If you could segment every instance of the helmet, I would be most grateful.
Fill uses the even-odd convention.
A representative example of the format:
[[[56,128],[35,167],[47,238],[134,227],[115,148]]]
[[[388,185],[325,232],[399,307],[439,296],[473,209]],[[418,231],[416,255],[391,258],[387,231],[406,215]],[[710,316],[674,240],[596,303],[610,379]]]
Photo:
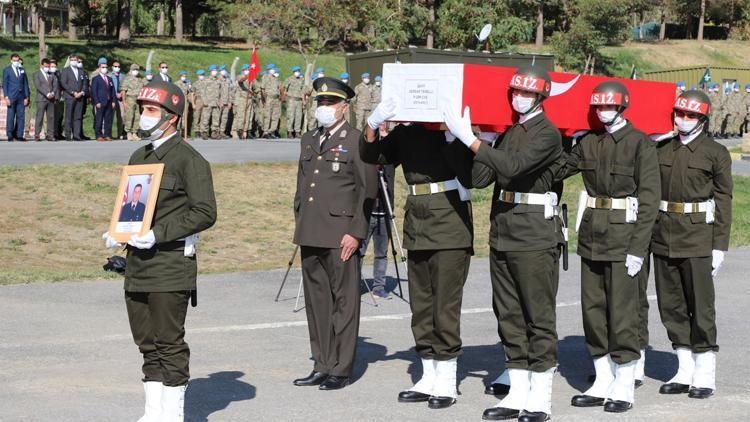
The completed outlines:
[[[629,106],[629,94],[626,87],[621,82],[615,81],[607,81],[599,84],[593,91],[590,100],[590,105],[594,106],[599,105],[616,105],[621,112]]]
[[[535,93],[540,95],[544,98],[546,98],[550,95],[551,87],[551,79],[547,71],[538,65],[531,65],[519,68],[511,78],[509,86],[514,89]]]
[[[674,107],[675,110],[680,110],[700,114],[705,118],[709,116],[711,109],[711,102],[708,96],[703,92],[699,90],[690,90],[681,94],[676,100]]]
[[[182,117],[185,103],[185,97],[181,89],[173,83],[159,80],[155,80],[145,85],[141,90],[136,100],[140,104],[145,101],[159,104],[162,108],[175,115]]]

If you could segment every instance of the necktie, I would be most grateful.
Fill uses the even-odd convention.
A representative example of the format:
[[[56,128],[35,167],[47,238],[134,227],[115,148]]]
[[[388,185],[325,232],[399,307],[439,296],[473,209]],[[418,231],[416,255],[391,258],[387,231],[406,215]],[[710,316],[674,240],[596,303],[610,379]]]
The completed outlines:
[[[329,132],[325,132],[323,139],[320,145],[320,149],[322,152],[325,148],[326,141],[329,139],[331,134]]]

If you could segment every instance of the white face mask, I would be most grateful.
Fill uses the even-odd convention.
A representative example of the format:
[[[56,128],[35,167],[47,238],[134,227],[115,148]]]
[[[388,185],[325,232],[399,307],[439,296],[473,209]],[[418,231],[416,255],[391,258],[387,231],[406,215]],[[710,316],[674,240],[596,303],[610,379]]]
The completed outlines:
[[[105,74],[107,73],[107,68],[105,67],[101,68],[99,68],[100,73],[104,75]]]
[[[531,108],[533,104],[535,99],[527,97],[523,97],[518,95],[512,97],[512,106],[515,111],[519,113],[524,114],[528,112]]]
[[[249,73],[249,70],[243,70],[243,74],[245,75],[249,75],[250,71]]]
[[[50,67],[50,73],[55,73],[57,71],[57,67]]]
[[[363,81],[364,84],[369,84],[370,80],[369,78],[364,78]]]
[[[271,74],[273,75],[273,76],[278,78],[279,76],[279,74],[275,72]]]
[[[378,82],[375,82],[376,87],[377,86],[381,86],[382,83],[380,81],[376,81]]]
[[[70,60],[70,62],[69,62],[71,67],[77,67],[77,61],[75,60]]]
[[[130,72],[132,76],[137,76],[139,72],[138,70],[133,70]]]
[[[51,72],[49,71],[51,70],[47,67],[43,67],[41,68],[42,72],[47,73]]]
[[[160,71],[161,73],[166,75],[168,71],[168,68],[161,68]]]
[[[19,61],[12,61],[12,66],[15,68],[19,68],[21,65]]]
[[[687,134],[692,133],[697,126],[700,120],[685,120],[679,117],[675,117],[674,120],[675,125],[678,129],[681,134]]]
[[[618,111],[614,110],[607,110],[605,111],[597,109],[596,112],[597,116],[602,123],[606,125],[609,124],[614,123],[614,120],[618,114]]]
[[[325,76],[324,73],[318,73],[317,77],[320,78]]]
[[[83,67],[83,63],[81,62],[77,62],[77,66],[78,68],[82,68]]]
[[[347,84],[349,80],[347,79],[342,79],[342,82],[346,84],[346,82]]]
[[[200,80],[204,80],[204,76],[203,75],[199,75],[198,78]]]
[[[315,118],[323,127],[328,128],[335,124],[337,120],[335,115],[336,113],[336,109],[330,106],[318,106],[315,111]]]
[[[180,79],[181,81],[185,81],[187,78],[185,76],[181,76]]]
[[[294,76],[298,78],[299,76],[300,78],[301,73],[299,71],[295,71],[294,74]]]
[[[153,75],[149,74],[150,75],[146,75],[146,79],[150,81],[151,79],[152,81]]]
[[[216,77],[218,73],[216,70],[212,70],[211,73],[212,76]]]
[[[139,123],[139,128],[143,130],[151,130],[161,119],[156,117],[152,117],[141,115]],[[142,139],[151,141],[160,139],[164,132],[164,130],[160,128],[153,131],[149,137]]]
[[[120,71],[120,67],[115,66],[115,67],[112,68],[112,71],[115,73],[119,73]]]

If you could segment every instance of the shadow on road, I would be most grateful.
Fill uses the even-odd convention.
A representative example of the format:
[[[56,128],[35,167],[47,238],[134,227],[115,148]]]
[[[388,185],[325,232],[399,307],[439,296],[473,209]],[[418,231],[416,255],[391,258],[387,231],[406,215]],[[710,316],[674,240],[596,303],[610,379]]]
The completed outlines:
[[[226,408],[233,402],[249,400],[255,398],[257,388],[239,379],[246,374],[239,371],[223,371],[211,374],[206,378],[192,379],[186,392],[185,405],[185,420],[189,422],[203,422],[208,420],[208,416]]]

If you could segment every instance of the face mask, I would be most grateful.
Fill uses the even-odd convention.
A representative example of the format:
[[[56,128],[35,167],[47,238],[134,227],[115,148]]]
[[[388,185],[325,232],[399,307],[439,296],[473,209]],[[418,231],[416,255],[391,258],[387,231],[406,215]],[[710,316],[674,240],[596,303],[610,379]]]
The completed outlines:
[[[227,72],[224,70],[222,70],[221,73],[221,75],[225,77],[227,76]]]
[[[73,60],[69,60],[71,61],[69,63],[71,67],[77,67],[77,61]]]
[[[50,69],[48,67],[44,67],[40,69],[42,70],[42,71],[46,73],[50,73]]]
[[[378,81],[379,82],[375,82],[376,87],[377,86],[381,86],[382,83]]]
[[[325,76],[324,73],[318,73],[317,77],[320,78]]]
[[[278,77],[279,75],[279,74],[274,72],[274,73],[271,74],[275,77]]]
[[[77,65],[78,68],[83,68],[83,64],[82,62],[78,62]]]
[[[105,66],[104,68],[100,68],[99,70],[102,75],[103,73],[103,75],[107,73],[107,69]]]
[[[597,116],[602,123],[606,125],[614,123],[614,121],[617,115],[618,115],[618,111],[614,110],[607,110],[605,111],[597,109],[596,112]]]
[[[298,78],[299,76],[300,78],[301,73],[299,71],[295,71],[294,74],[294,76]]]
[[[50,67],[50,73],[55,73],[57,71],[57,67]]]
[[[211,76],[212,76],[216,77],[218,74],[218,72],[214,70],[212,71],[211,72]]]
[[[198,78],[200,80],[204,80],[204,76],[203,75],[199,75]]]
[[[523,97],[519,95],[517,95],[512,98],[512,105],[513,109],[519,113],[524,114],[528,112],[531,108],[534,102],[534,98]]]
[[[337,119],[335,115],[336,109],[330,106],[318,106],[315,111],[315,118],[323,127],[328,128],[335,124]]]
[[[347,84],[349,80],[347,79],[342,79],[342,82],[346,84],[346,82]]]
[[[690,134],[694,131],[698,124],[699,120],[685,120],[679,117],[675,117],[674,122],[677,127],[679,132],[684,135]]]
[[[363,78],[363,83],[365,84],[369,84],[370,80],[369,78],[365,78],[364,80]]]
[[[148,75],[147,74],[146,79],[150,81],[151,79],[152,81],[153,75]]]
[[[186,79],[186,77],[185,76],[182,76],[181,75],[180,80],[184,82]]]
[[[245,75],[249,75],[249,70],[243,70],[243,74]]]
[[[138,136],[142,139],[151,141],[160,139],[164,132],[164,130],[157,127],[163,124],[163,119],[141,115],[139,123],[139,127]]]
[[[12,61],[12,66],[16,68],[20,67],[21,66],[19,61]]]
[[[160,71],[163,74],[167,74],[168,70],[168,68],[161,68]]]
[[[112,71],[115,73],[119,73],[120,71],[120,67],[115,66],[115,67],[112,68]]]
[[[130,72],[132,76],[138,76],[138,72],[139,74],[138,70],[133,70]]]

